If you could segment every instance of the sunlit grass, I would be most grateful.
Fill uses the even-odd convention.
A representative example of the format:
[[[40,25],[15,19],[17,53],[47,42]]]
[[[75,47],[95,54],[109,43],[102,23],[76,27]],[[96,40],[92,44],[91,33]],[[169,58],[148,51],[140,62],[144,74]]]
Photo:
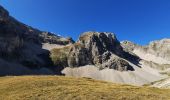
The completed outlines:
[[[0,80],[0,99],[3,100],[102,100],[100,99],[109,100],[170,100],[170,90],[146,87],[139,87],[127,85],[123,85],[110,83],[101,81],[97,81],[92,79],[84,78],[78,78],[59,76],[18,76],[16,77],[1,77]]]

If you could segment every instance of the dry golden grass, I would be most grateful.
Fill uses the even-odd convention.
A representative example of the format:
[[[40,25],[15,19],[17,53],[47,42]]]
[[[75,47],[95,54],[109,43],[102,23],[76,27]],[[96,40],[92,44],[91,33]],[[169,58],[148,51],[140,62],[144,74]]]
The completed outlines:
[[[78,78],[59,76],[18,76],[14,77],[1,77],[0,80],[0,99],[3,100],[170,100],[170,90],[161,89],[155,88],[143,87],[139,87],[127,85],[124,85],[116,84],[100,81],[84,78]]]
[[[51,50],[50,52],[51,52],[50,56],[55,66],[56,65],[63,65],[67,66],[65,62],[67,62],[67,58],[69,51],[71,47],[69,46],[65,46],[67,47],[60,48],[56,48]],[[64,63],[63,64],[63,62],[64,62]]]

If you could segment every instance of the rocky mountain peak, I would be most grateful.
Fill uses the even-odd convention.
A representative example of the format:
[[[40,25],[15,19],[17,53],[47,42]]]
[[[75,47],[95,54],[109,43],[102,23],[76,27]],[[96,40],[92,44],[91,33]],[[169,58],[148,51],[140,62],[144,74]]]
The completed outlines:
[[[170,62],[170,39],[161,39],[163,40],[158,40],[150,42],[148,45],[142,46],[135,44],[131,42],[125,41],[121,43],[122,46],[124,50],[132,54],[134,54],[138,56],[142,59],[148,61],[150,61],[150,63],[166,64],[169,64]]]
[[[95,49],[96,49],[95,51],[97,50],[100,56],[101,53],[102,54],[107,51],[112,52],[113,52],[118,55],[120,55],[122,51],[122,46],[121,48],[120,43],[117,39],[115,34],[106,32],[87,32],[83,33],[80,37],[78,42],[81,42],[79,43],[86,45],[84,46],[90,50]]]
[[[128,64],[130,63],[126,62],[123,58],[120,57],[123,57],[125,53],[119,42],[116,37],[113,33],[101,32],[86,32],[82,34],[79,39],[78,42],[73,45],[69,53],[68,54],[68,66],[73,67],[78,66],[91,65],[89,64],[95,65],[101,69],[108,68],[115,69],[120,71],[129,70],[133,70],[133,68]]]
[[[159,40],[151,42],[150,43],[147,47],[147,52],[152,54],[158,57],[161,57],[165,59],[170,61],[170,39],[161,39],[163,40]]]
[[[93,37],[94,36],[100,37],[105,35],[107,37],[111,39],[111,38],[115,40],[117,40],[116,35],[112,33],[106,32],[98,32],[88,31],[90,32],[85,32],[80,35],[79,40],[85,40]]]

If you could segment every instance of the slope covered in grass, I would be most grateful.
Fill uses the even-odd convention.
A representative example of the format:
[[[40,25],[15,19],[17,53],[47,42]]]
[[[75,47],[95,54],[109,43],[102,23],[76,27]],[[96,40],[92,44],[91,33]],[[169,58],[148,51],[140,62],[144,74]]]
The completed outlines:
[[[104,82],[102,81],[98,81],[90,79],[84,78],[77,78],[57,76],[18,76],[14,77],[1,77],[0,80],[0,100],[98,100],[102,99],[107,100],[170,100],[170,90],[161,89],[155,88],[143,87],[139,87],[127,85],[123,85]]]

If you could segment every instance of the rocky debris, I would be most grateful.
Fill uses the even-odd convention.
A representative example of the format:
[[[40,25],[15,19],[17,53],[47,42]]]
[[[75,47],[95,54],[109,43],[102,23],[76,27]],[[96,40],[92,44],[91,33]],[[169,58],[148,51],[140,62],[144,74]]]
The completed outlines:
[[[160,80],[167,77],[163,77],[157,73],[150,69],[146,68],[140,68],[134,65],[132,65],[135,70],[133,71],[120,71],[107,68],[103,69],[104,70],[100,70],[94,65],[88,65],[84,66],[81,66],[77,68],[73,68],[67,67],[61,72],[67,76],[78,77],[85,77],[92,78],[94,79],[107,81],[117,83],[129,84],[138,85],[143,86],[141,85],[147,84],[154,81]]]

